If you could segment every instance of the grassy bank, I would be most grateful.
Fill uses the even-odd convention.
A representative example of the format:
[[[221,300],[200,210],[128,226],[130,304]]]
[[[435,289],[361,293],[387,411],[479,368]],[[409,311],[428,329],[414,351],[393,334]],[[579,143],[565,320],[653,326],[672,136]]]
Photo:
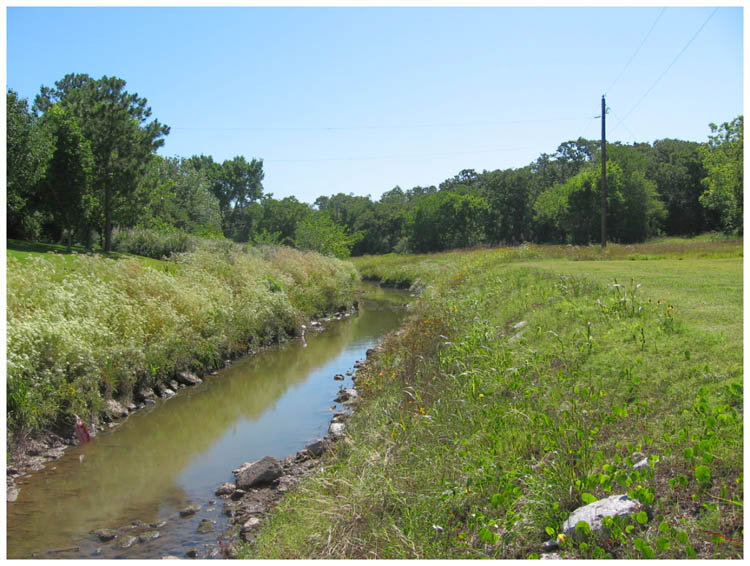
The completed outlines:
[[[594,248],[529,246],[423,256],[362,258],[355,261],[364,278],[419,280],[426,288],[412,311],[405,332],[391,338],[357,381],[364,399],[347,428],[348,440],[339,443],[320,472],[287,497],[244,556],[269,558],[523,558],[541,555],[544,541],[555,537],[571,511],[591,500],[625,492],[643,503],[646,511],[629,520],[616,520],[604,536],[583,533],[563,541],[559,555],[578,558],[629,558],[742,557],[743,528],[742,246],[738,241],[709,241],[705,239],[660,241],[636,247],[610,246],[603,254]],[[645,457],[649,465],[637,470],[632,466]]]
[[[7,390],[8,430],[11,440],[45,430],[70,430],[74,412],[87,420],[102,414],[106,398],[129,399],[140,388],[166,382],[181,370],[207,371],[220,367],[224,359],[296,334],[305,320],[352,304],[357,274],[350,264],[316,254],[277,247],[249,248],[223,242],[207,242],[194,252],[174,255],[168,262],[119,254],[108,258],[97,255],[50,253],[39,247],[11,243],[7,256]]]

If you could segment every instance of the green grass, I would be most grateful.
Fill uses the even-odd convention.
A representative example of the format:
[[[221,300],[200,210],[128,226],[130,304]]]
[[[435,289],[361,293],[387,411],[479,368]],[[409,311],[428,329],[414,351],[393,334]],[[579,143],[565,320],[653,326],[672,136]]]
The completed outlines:
[[[280,247],[249,248],[225,242],[206,242],[201,249],[164,261],[124,255],[64,254],[56,247],[10,241],[7,256],[7,399],[9,444],[46,430],[69,431],[74,413],[89,421],[102,417],[106,399],[129,400],[139,388],[168,382],[179,370],[207,371],[220,367],[226,357],[242,354],[296,334],[301,324],[313,317],[353,304],[357,274],[349,264],[311,252],[307,253]]]
[[[742,249],[739,242],[703,239],[665,241],[631,247],[609,246],[602,258],[586,259],[598,250],[531,246],[416,256],[354,259],[361,272],[384,279],[406,273],[426,286],[410,316],[404,333],[392,337],[358,381],[364,399],[348,427],[349,440],[338,444],[321,471],[285,498],[245,558],[525,558],[540,555],[544,541],[555,536],[570,511],[592,499],[624,492],[644,503],[645,513],[630,520],[617,520],[603,536],[581,535],[565,541],[559,554],[573,558],[723,558],[743,556],[743,493]],[[644,470],[631,468],[643,456],[650,462]],[[672,259],[632,261],[634,255]]]
[[[8,239],[6,243],[6,254],[8,258],[13,258],[24,261],[34,258],[42,257],[48,260],[73,269],[79,264],[78,258],[82,255],[95,255],[115,260],[124,259],[136,259],[155,269],[168,270],[174,268],[174,264],[152,258],[117,252],[113,252],[106,254],[102,252],[89,252],[82,246],[72,246],[69,253],[67,246],[59,244],[51,244]]]

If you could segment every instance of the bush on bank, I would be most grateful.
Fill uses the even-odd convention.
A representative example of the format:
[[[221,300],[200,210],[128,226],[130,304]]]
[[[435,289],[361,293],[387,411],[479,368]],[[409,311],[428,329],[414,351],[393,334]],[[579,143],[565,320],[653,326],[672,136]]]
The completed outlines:
[[[106,398],[128,400],[139,387],[165,383],[181,370],[209,370],[220,367],[225,358],[295,335],[305,320],[352,305],[357,275],[352,265],[314,253],[279,247],[250,248],[220,241],[205,243],[193,252],[173,255],[169,262],[146,262],[136,258],[113,260],[98,256],[76,255],[73,262],[31,256],[23,258],[7,257],[7,402],[8,430],[10,437],[69,426],[75,413],[87,421],[103,411]]]

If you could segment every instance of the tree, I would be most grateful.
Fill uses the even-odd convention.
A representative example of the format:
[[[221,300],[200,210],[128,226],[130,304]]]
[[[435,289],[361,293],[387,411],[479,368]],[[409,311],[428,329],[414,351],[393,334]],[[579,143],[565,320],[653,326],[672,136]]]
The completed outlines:
[[[327,211],[320,211],[308,215],[297,227],[295,241],[296,247],[303,250],[313,250],[325,255],[331,255],[342,259],[350,256],[352,247],[362,234],[348,234],[343,227],[334,223]]]
[[[267,234],[264,238],[275,235],[276,241],[286,245],[293,245],[298,224],[313,212],[306,203],[300,202],[293,196],[279,200],[273,199],[270,195],[261,201],[263,213],[258,226],[258,234]]]
[[[206,237],[223,236],[221,228],[221,219],[218,201],[210,190],[209,182],[205,172],[196,167],[191,159],[173,157],[169,158],[153,155],[149,169],[149,173],[142,178],[142,183],[139,191],[146,199],[145,213],[138,223],[146,227],[158,229],[164,228],[177,229]]]
[[[455,176],[440,183],[439,190],[452,190],[459,186],[471,187],[477,183],[479,179],[479,176],[474,169],[463,169]]]
[[[489,207],[485,199],[471,194],[461,195],[451,191],[441,191],[418,200],[414,206],[409,219],[407,231],[410,249],[416,252],[424,252],[441,251],[446,249],[470,247],[483,242],[485,237],[484,228]]]
[[[590,166],[564,183],[553,186],[540,195],[534,204],[537,222],[546,228],[547,236],[554,236],[554,241],[576,244],[587,244],[600,241],[601,233],[601,176],[598,168]],[[627,175],[619,164],[609,160],[607,164],[607,220],[609,236],[613,241],[630,242],[642,241],[656,234],[664,212],[663,204],[657,200],[655,183],[647,180],[642,172],[636,170]]]
[[[696,234],[719,227],[718,217],[703,207],[699,199],[704,190],[701,180],[707,176],[702,163],[698,143],[673,139],[664,139],[653,142],[654,157],[647,172],[647,177],[656,183],[659,197],[664,203],[667,213],[664,223],[664,231],[668,234]]]
[[[113,224],[123,218],[133,205],[132,196],[137,189],[139,178],[148,164],[149,158],[164,142],[163,137],[169,133],[169,128],[155,120],[148,121],[152,111],[147,105],[147,100],[125,90],[126,82],[120,78],[104,76],[96,80],[85,74],[69,74],[55,84],[55,88],[42,87],[33,107],[36,112],[46,113],[56,104],[60,104],[67,114],[78,119],[83,134],[90,143],[95,165],[94,185],[102,206],[103,215],[104,251],[110,252]]]
[[[66,235],[68,249],[71,249],[74,235],[79,229],[83,229],[91,222],[99,204],[93,192],[93,179],[94,161],[89,140],[84,136],[77,118],[70,115],[68,110],[57,103],[47,111],[44,117],[44,127],[47,128],[55,148],[52,155],[44,178],[41,182],[41,195],[43,199],[43,206]]]
[[[483,182],[486,197],[490,207],[486,232],[491,241],[496,242],[515,243],[532,240],[533,216],[533,204],[536,197],[536,188],[532,183],[533,175],[529,167],[519,169],[498,170],[487,174]]]
[[[707,175],[703,180],[704,191],[699,200],[703,206],[720,214],[723,230],[728,233],[734,232],[743,233],[743,116],[739,116],[730,123],[725,122],[719,126],[710,123],[711,133],[708,143],[702,147],[700,152]]]
[[[52,142],[41,127],[35,115],[29,111],[27,99],[20,99],[15,91],[8,89],[6,100],[6,112],[7,142],[6,164],[7,168],[6,188],[7,236],[14,238],[33,238],[39,235],[39,218],[35,218],[38,184],[43,178],[52,149]]]

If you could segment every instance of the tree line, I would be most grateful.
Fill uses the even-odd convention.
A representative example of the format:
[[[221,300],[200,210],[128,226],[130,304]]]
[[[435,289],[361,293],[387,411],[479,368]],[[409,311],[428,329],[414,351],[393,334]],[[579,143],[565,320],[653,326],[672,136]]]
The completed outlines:
[[[156,153],[170,129],[152,117],[146,99],[125,90],[125,81],[115,77],[93,78],[85,74],[69,74],[52,87],[42,87],[31,106],[11,89],[7,90],[7,226],[9,238],[99,246],[106,252],[113,250],[113,234],[135,227],[161,233],[179,232],[207,238],[223,238],[255,244],[284,244],[343,257],[366,254],[429,252],[487,244],[549,243],[588,244],[600,241],[600,142],[581,138],[561,143],[553,155],[544,153],[526,167],[478,172],[467,168],[436,186],[388,189],[378,200],[346,193],[319,197],[311,206],[292,197],[277,199],[263,191],[263,161],[239,156],[218,163],[211,156],[163,157]],[[729,122],[711,125],[706,143],[667,139],[629,145],[618,142],[607,144],[607,226],[611,242],[636,243],[657,235],[690,235],[712,230],[741,234],[743,213],[743,116]]]

